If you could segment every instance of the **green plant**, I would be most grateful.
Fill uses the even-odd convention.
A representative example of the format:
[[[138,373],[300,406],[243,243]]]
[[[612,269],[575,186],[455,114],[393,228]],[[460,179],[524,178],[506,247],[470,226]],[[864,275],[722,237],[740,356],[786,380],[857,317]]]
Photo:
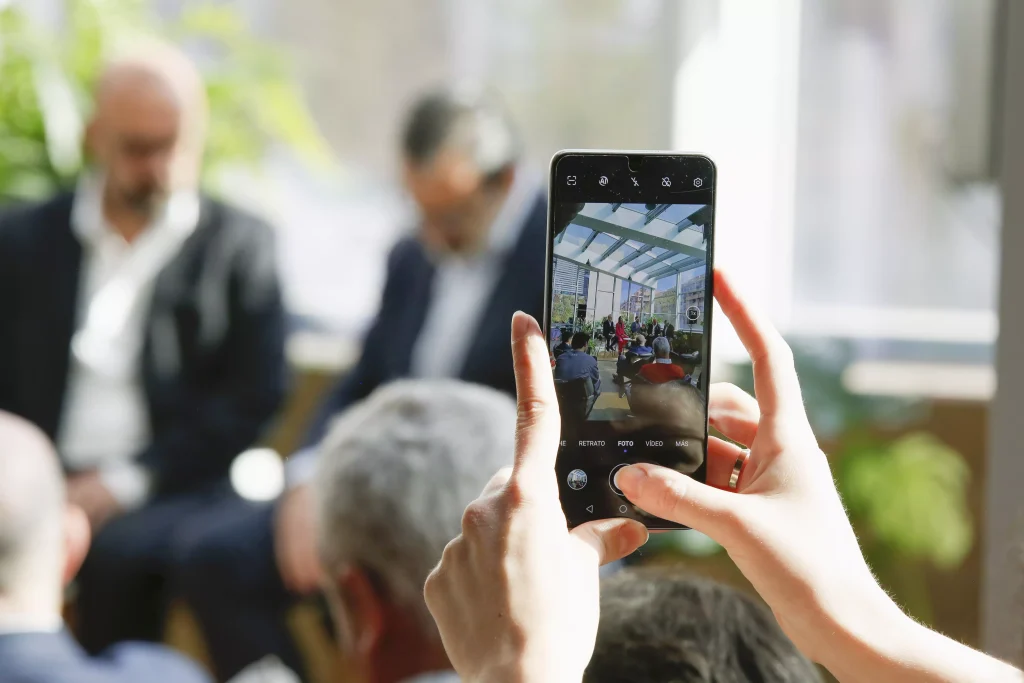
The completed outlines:
[[[81,134],[91,106],[91,91],[106,57],[125,42],[145,36],[161,36],[201,50],[211,112],[205,167],[208,180],[229,165],[256,165],[275,144],[287,147],[311,165],[323,165],[331,158],[294,84],[287,63],[278,51],[250,35],[240,17],[228,7],[213,5],[190,6],[173,24],[159,24],[140,0],[66,0],[64,25],[60,28],[37,25],[17,5],[0,9],[0,202],[45,196],[72,182],[82,165]]]

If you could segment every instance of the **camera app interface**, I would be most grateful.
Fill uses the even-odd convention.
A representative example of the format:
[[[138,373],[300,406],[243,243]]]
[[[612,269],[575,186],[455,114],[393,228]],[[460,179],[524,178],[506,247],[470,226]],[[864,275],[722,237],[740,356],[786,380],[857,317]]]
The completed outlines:
[[[555,384],[563,423],[558,466],[563,505],[571,525],[606,516],[632,516],[654,527],[670,527],[631,505],[613,484],[615,471],[626,463],[654,462],[703,480],[707,427],[707,355],[709,346],[711,297],[709,246],[712,214],[711,193],[700,187],[710,179],[665,176],[665,184],[687,180],[692,191],[666,196],[674,202],[557,201],[553,209],[549,329]],[[606,190],[614,181],[607,173],[596,175],[595,185]],[[639,178],[626,174],[625,195]]]

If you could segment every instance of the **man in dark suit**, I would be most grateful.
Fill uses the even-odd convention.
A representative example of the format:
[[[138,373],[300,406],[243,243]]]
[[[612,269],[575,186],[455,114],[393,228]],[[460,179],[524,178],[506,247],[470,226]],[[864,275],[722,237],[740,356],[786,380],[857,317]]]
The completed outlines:
[[[42,431],[28,421],[6,412],[0,413],[0,531],[0,681],[7,683],[136,683],[143,680],[158,683],[206,683],[208,678],[199,668],[185,658],[157,645],[124,643],[94,658],[89,656],[65,630],[61,615],[63,585],[73,577],[89,546],[89,524],[83,511],[67,504],[64,480],[52,445]]]
[[[616,341],[614,332],[615,326],[612,320],[612,315],[610,314],[602,321],[602,332],[605,339],[605,350],[610,351],[612,350]]]
[[[309,479],[314,452],[333,417],[387,382],[400,378],[457,378],[514,394],[515,385],[509,341],[511,317],[519,309],[540,317],[544,301],[546,209],[539,180],[532,179],[518,166],[519,143],[502,109],[483,98],[444,92],[430,95],[417,102],[405,126],[402,142],[406,184],[422,213],[417,235],[398,241],[387,260],[387,276],[379,311],[368,331],[360,360],[324,402],[303,449],[289,460],[289,490],[274,505],[241,507],[182,548],[182,581],[189,601],[203,625],[219,678],[226,679],[249,663],[273,652],[297,671],[302,665],[283,618],[296,597],[318,592],[319,576]]]
[[[284,316],[277,278],[272,231],[262,222],[197,192],[205,116],[204,87],[188,59],[167,46],[151,45],[145,53],[110,63],[100,80],[86,142],[93,163],[73,192],[7,212],[0,221],[0,409],[28,418],[55,441],[66,473],[69,500],[85,510],[97,535],[79,579],[79,624],[83,646],[95,653],[122,639],[159,639],[172,539],[194,516],[209,512],[232,494],[226,479],[232,459],[257,439],[280,403],[285,388]]]
[[[553,376],[557,380],[569,381],[590,376],[593,382],[595,396],[599,394],[601,383],[599,370],[596,358],[587,353],[587,345],[590,339],[589,334],[579,332],[572,336],[572,349],[557,357]]]

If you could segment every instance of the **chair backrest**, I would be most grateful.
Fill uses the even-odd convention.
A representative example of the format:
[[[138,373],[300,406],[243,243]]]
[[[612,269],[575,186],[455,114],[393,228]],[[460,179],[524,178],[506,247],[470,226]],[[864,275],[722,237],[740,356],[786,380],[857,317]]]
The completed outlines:
[[[555,380],[556,393],[559,403],[559,409],[564,419],[568,417],[584,421],[588,416],[593,406],[595,394],[592,380],[589,376],[570,380]]]

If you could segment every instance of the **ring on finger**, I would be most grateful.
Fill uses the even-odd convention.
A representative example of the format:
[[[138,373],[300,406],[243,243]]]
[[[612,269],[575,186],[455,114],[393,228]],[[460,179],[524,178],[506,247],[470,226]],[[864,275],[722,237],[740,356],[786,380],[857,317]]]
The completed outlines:
[[[750,453],[750,449],[742,449],[739,454],[732,470],[728,484],[728,488],[735,490],[737,489],[739,480],[745,465],[749,459]]]

